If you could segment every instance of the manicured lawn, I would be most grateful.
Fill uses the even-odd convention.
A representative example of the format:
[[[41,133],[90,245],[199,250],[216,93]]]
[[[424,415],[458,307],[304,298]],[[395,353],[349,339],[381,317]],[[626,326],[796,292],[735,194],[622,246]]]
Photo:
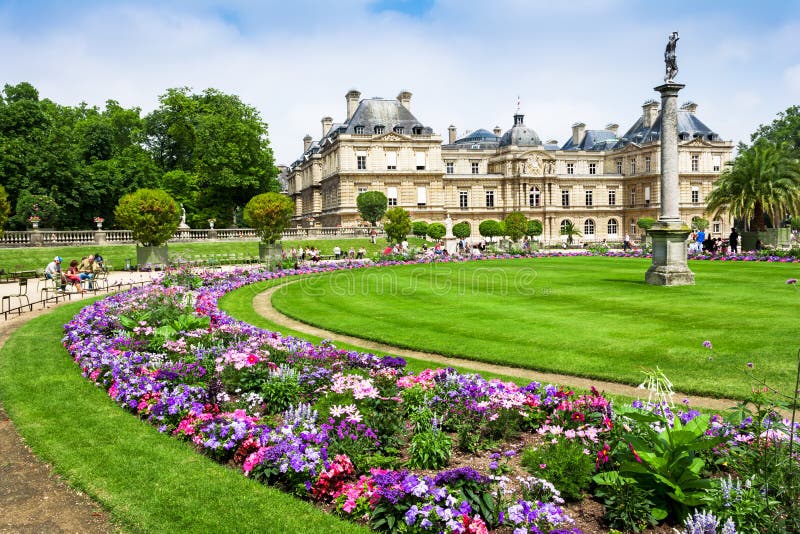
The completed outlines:
[[[136,263],[135,245],[112,245],[100,247],[93,245],[89,246],[75,246],[31,248],[0,248],[0,267],[9,272],[13,270],[20,264],[24,270],[33,269],[43,270],[56,254],[63,257],[67,266],[72,259],[80,259],[90,254],[101,253],[106,263],[111,265],[116,269],[124,269],[125,259],[130,259],[132,263]],[[254,241],[220,241],[218,242],[194,242],[169,244],[169,253],[171,258],[178,257],[189,259],[199,255],[220,254],[243,254],[247,256],[258,256],[258,243]],[[381,252],[386,246],[385,239],[380,239],[373,245],[368,238],[359,239],[288,241],[283,242],[284,249],[288,251],[293,247],[317,247],[323,255],[333,254],[333,247],[338,244],[345,253],[352,246],[357,251],[360,246],[365,246],[368,256]],[[411,246],[418,246],[423,242],[417,238],[409,239]]]
[[[23,326],[0,351],[0,400],[28,444],[39,457],[54,464],[57,471],[108,509],[122,531],[135,532],[363,532],[367,530],[324,513],[310,504],[245,478],[239,471],[219,465],[195,452],[189,445],[164,434],[115,405],[103,391],[84,378],[61,345],[62,327],[86,302],[64,306]]]
[[[324,328],[405,347],[514,366],[585,376],[633,384],[642,382],[642,371],[660,367],[681,392],[743,398],[757,385],[748,374],[747,362],[754,363],[753,374],[785,392],[793,388],[798,345],[797,308],[800,298],[795,287],[784,284],[788,278],[797,278],[800,267],[792,264],[750,262],[689,262],[697,280],[696,286],[664,288],[648,286],[642,281],[650,260],[594,257],[586,258],[559,258],[405,266],[385,269],[356,270],[306,278],[275,293],[272,303],[286,314]],[[703,340],[713,341],[713,352],[702,347]]]

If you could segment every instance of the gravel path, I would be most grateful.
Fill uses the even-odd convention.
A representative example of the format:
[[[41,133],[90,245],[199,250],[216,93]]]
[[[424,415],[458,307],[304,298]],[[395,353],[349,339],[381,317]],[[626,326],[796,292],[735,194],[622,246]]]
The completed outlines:
[[[334,332],[316,327],[290,318],[276,310],[271,303],[272,294],[283,286],[279,284],[255,296],[253,300],[254,310],[265,318],[285,327],[323,338],[355,345],[368,350],[376,350],[390,353],[394,355],[425,360],[441,366],[459,366],[468,368],[478,372],[488,372],[522,378],[543,383],[559,384],[587,390],[593,386],[602,392],[636,398],[647,397],[647,392],[629,385],[584,378],[574,376],[536,371],[444,356],[437,354],[401,348]],[[678,403],[688,398],[690,406],[722,411],[737,405],[736,400],[703,397],[676,392],[674,398]]]

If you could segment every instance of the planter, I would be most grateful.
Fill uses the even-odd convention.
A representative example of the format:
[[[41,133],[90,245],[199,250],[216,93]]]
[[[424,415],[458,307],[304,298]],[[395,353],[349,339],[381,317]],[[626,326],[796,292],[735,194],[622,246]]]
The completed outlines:
[[[790,228],[770,228],[762,232],[741,232],[741,250],[746,251],[751,250],[755,250],[756,241],[760,239],[762,246],[781,247],[789,246],[791,239],[791,232]]]
[[[168,247],[165,245],[162,246],[154,247],[143,247],[137,246],[136,250],[137,254],[137,268],[140,270],[148,266],[151,268],[162,268],[166,266],[168,262]]]
[[[279,265],[281,262],[283,249],[280,243],[271,244],[259,243],[259,257],[262,263],[264,263],[270,268],[274,265]]]
[[[33,230],[38,230],[39,226],[39,222],[37,221],[33,221],[31,222]]]
[[[102,224],[104,223],[100,222],[97,222],[96,225],[97,225],[97,229],[100,230],[102,229]]]

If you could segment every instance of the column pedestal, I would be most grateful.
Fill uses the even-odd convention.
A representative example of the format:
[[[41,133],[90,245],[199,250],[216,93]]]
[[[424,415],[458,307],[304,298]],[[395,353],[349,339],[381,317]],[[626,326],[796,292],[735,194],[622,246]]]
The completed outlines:
[[[681,224],[649,229],[648,234],[652,237],[653,245],[653,255],[652,264],[646,273],[645,278],[646,283],[650,285],[671,286],[694,285],[694,274],[687,266],[687,239],[691,232],[690,228]]]
[[[443,239],[445,246],[445,248],[450,256],[454,255],[458,253],[458,239],[454,236],[445,236]]]

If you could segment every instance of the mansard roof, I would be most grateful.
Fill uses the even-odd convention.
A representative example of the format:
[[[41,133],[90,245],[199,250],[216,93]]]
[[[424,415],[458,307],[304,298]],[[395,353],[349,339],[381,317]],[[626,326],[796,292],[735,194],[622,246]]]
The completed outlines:
[[[473,131],[458,139],[454,143],[445,145],[450,148],[463,149],[496,149],[501,138],[486,129],[481,128],[477,130]]]
[[[561,150],[577,150],[590,151],[607,150],[614,147],[618,140],[614,132],[607,130],[585,130],[585,133],[579,144],[573,144],[573,139],[571,136],[561,148]]]
[[[351,119],[339,128],[339,133],[354,134],[356,127],[363,127],[363,134],[375,134],[375,127],[383,126],[385,132],[393,131],[397,127],[402,127],[405,134],[411,134],[415,127],[421,128],[421,133],[428,135],[433,133],[432,128],[423,126],[419,120],[404,106],[397,100],[391,99],[372,98],[361,100]]]
[[[689,140],[695,138],[702,138],[711,141],[721,141],[720,136],[701,121],[694,112],[688,109],[679,109],[677,114],[678,116],[678,131],[679,139],[684,140]],[[661,117],[663,117],[660,110],[654,123],[648,127],[645,127],[643,117],[640,117],[634,124],[621,138],[615,148],[620,148],[630,143],[635,143],[640,144],[660,140]]]

